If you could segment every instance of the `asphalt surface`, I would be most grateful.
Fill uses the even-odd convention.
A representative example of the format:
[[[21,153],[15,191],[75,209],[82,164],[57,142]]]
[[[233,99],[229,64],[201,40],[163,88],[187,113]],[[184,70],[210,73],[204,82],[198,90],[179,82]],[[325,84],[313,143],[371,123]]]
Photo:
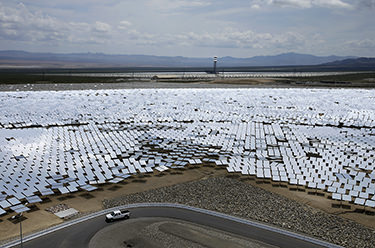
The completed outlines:
[[[131,213],[131,218],[154,217],[164,217],[180,219],[194,223],[207,226],[228,232],[279,247],[298,248],[303,247],[307,248],[312,247],[322,247],[303,240],[301,240],[284,235],[230,220],[188,210],[182,209],[163,207],[146,207],[142,208],[130,209]],[[105,223],[105,216],[100,216],[68,227],[24,243],[24,248],[55,248],[88,247],[91,238],[100,230],[114,223]]]

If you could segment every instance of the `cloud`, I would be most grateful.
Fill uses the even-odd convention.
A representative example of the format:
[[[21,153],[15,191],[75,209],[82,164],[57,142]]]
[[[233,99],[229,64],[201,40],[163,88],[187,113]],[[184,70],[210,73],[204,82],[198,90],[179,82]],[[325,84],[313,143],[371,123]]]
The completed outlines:
[[[261,49],[274,48],[274,47],[287,49],[300,47],[306,42],[304,37],[298,33],[288,32],[280,34],[262,33],[257,33],[251,30],[240,31],[235,29],[227,28],[222,32],[202,33],[190,32],[168,37],[168,41],[171,43],[177,43],[184,46],[203,47],[230,48],[244,48]]]
[[[358,0],[358,5],[360,8],[364,8],[373,9],[375,8],[375,0]]]
[[[223,28],[221,32],[209,31],[205,32],[201,31],[185,32],[182,30],[176,33],[169,33],[157,31],[153,33],[137,30],[137,27],[127,20],[123,20],[113,24],[101,21],[94,21],[93,23],[83,22],[67,22],[37,11],[32,11],[24,5],[17,6],[17,8],[5,7],[0,4],[0,39],[30,42],[45,42],[50,45],[55,43],[64,45],[66,43],[83,46],[93,44],[102,44],[111,42],[113,47],[120,46],[123,42],[127,42],[128,46],[137,47],[143,47],[163,48],[170,47],[177,48],[186,47],[248,49],[291,49],[301,47],[307,41],[303,36],[295,32],[281,32],[277,34],[265,32],[256,32],[249,29]],[[189,3],[186,1],[175,1],[174,7],[178,8],[192,6],[204,5],[203,1],[194,1]],[[163,1],[173,1],[171,0],[160,0]]]
[[[353,49],[367,49],[365,50],[371,49],[375,49],[375,40],[371,39],[364,39],[362,40],[352,40],[345,43],[346,47]]]
[[[62,33],[65,27],[57,19],[39,12],[33,12],[29,11],[25,5],[21,3],[13,7],[9,7],[3,6],[0,2],[0,38],[14,40],[14,39],[23,40],[48,40],[51,38],[59,39],[63,36]]]
[[[86,42],[93,43],[97,42],[102,43],[110,37],[104,37],[103,34],[109,34],[111,31],[111,26],[106,23],[98,21],[92,24],[81,22],[68,22],[46,14],[40,11],[32,11],[25,5],[21,3],[15,6],[5,6],[0,3],[0,39],[3,40],[22,41],[27,42],[62,42],[81,43]]]
[[[103,33],[107,33],[111,31],[111,26],[108,24],[103,22],[97,21],[96,21],[94,26],[93,29],[96,32]]]
[[[121,21],[113,28],[110,24],[100,21],[95,21],[94,23],[80,22],[65,22],[40,12],[34,12],[29,10],[26,6],[21,4],[15,8],[10,8],[0,7],[0,37],[3,39],[33,41],[48,41],[78,43],[82,44],[87,43],[96,43],[100,44],[113,40],[126,40],[135,42],[137,46],[141,45],[156,46],[188,46],[230,48],[257,48],[262,49],[274,46],[279,47],[287,47],[298,46],[305,41],[299,34],[288,32],[280,34],[262,33],[257,33],[251,30],[239,30],[231,28],[224,29],[222,32],[183,32],[179,33],[158,35],[157,33],[151,33],[138,31],[129,21],[125,20]],[[185,1],[159,0],[157,2],[166,1],[175,3],[174,7],[200,6],[206,4],[201,1]]]
[[[258,4],[254,4],[250,6],[252,7],[250,8],[255,9],[260,9],[260,5]]]
[[[189,0],[191,1],[185,0],[152,0],[148,2],[149,6],[157,10],[170,13],[170,11],[175,11],[191,9],[199,8],[209,6],[211,5],[211,2],[207,0]]]
[[[295,7],[304,8],[308,8],[312,7],[312,1],[308,0],[272,0],[274,1],[269,1],[269,4],[273,4],[282,6],[283,7]]]
[[[119,29],[124,30],[125,30],[132,26],[132,23],[128,21],[124,20],[125,21],[121,21],[118,26]]]
[[[315,0],[317,1],[312,1],[313,4],[320,7],[334,8],[338,8],[351,9],[354,7],[350,4],[340,0]]]
[[[196,56],[214,53],[233,56],[247,56],[292,51],[321,54],[326,53],[357,54],[374,54],[373,33],[371,28],[375,23],[372,14],[375,4],[375,0],[234,0],[229,2],[224,0],[139,0],[134,2],[130,0],[118,1],[83,0],[87,8],[82,3],[71,0],[62,1],[32,0],[22,0],[26,4],[18,4],[14,1],[0,1],[0,49],[9,49],[75,52],[86,51],[101,52]],[[334,13],[328,16],[324,8]],[[352,11],[355,7],[359,11]],[[312,9],[317,11],[306,11]]]
[[[283,7],[306,8],[304,9],[316,7],[327,8],[340,8],[349,9],[353,7],[352,5],[341,0],[266,0],[262,1],[260,0],[253,0],[251,4],[251,6],[255,6],[261,8],[259,7],[264,6],[275,5]]]

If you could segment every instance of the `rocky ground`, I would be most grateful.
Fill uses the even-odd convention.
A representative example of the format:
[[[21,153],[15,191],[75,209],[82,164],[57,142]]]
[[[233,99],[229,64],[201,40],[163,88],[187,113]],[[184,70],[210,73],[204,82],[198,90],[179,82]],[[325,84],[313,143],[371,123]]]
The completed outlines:
[[[220,212],[249,219],[263,222],[296,232],[305,234],[312,236],[346,247],[375,247],[375,230],[366,227],[349,220],[323,212],[279,195],[245,183],[233,178],[223,177],[211,177],[202,180],[180,184],[172,186],[160,188],[103,201],[104,208],[108,208],[120,205],[141,202],[164,202],[179,203]]]

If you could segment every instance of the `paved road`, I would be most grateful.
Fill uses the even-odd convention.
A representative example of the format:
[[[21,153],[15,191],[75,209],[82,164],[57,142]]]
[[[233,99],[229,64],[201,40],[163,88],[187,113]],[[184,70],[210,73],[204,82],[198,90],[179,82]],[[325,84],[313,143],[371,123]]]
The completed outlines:
[[[307,247],[320,247],[318,245],[284,235],[230,220],[217,217],[189,210],[165,207],[145,207],[143,208],[130,209],[132,214],[131,218],[152,217],[164,217],[180,219],[218,229],[259,241],[272,245],[280,247]],[[25,248],[56,248],[87,247],[91,239],[98,231],[111,224],[106,223],[103,215],[78,224],[76,224],[60,230],[27,242],[24,245]]]

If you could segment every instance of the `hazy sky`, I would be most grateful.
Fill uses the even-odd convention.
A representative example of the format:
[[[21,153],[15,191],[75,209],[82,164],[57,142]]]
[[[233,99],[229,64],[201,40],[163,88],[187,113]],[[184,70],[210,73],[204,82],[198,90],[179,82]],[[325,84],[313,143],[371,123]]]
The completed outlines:
[[[267,55],[290,52],[308,53],[318,55],[340,55],[375,56],[375,0],[218,0],[54,0],[25,0],[21,2],[10,0],[0,0],[0,50],[22,50],[38,52],[56,52],[60,53],[81,52],[95,52],[115,54],[140,54],[178,56],[203,57],[216,55],[221,56],[249,57],[257,55]]]

